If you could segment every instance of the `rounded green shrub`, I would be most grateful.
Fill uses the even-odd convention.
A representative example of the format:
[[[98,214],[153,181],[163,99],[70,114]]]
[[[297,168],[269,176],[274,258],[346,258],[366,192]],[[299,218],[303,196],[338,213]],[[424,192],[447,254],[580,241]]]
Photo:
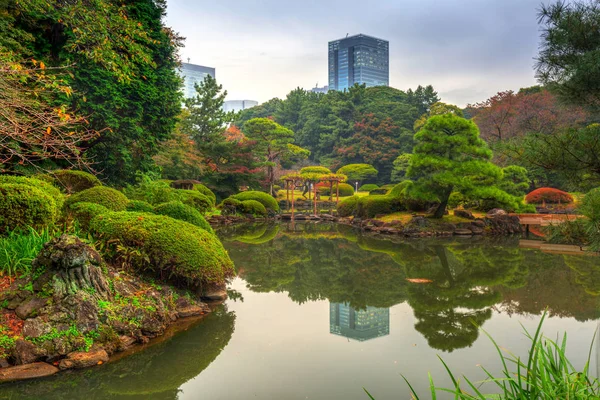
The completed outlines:
[[[301,174],[331,174],[332,172],[331,170],[325,167],[321,166],[309,166],[307,167],[301,168],[300,173]]]
[[[127,186],[124,190],[125,195],[131,200],[135,200],[144,201],[152,205],[156,205],[171,201],[178,200],[177,193],[176,195],[177,190],[170,187],[168,182],[160,180],[156,181],[143,181],[134,186]]]
[[[251,214],[258,217],[263,217],[267,215],[267,210],[263,204],[255,200],[246,200],[241,202],[241,209],[244,214]]]
[[[111,212],[107,208],[99,204],[87,202],[77,202],[69,205],[68,212],[71,217],[78,222],[81,228],[86,231],[89,229],[89,225],[91,220],[97,216]]]
[[[54,223],[59,213],[55,200],[45,191],[27,184],[5,183],[0,183],[0,233],[5,233],[17,229],[27,228],[42,229]]]
[[[215,233],[210,225],[204,218],[201,213],[194,208],[179,201],[173,201],[159,205],[154,208],[156,214],[163,215],[193,224],[209,232]]]
[[[201,213],[205,213],[211,210],[214,204],[209,197],[195,190],[190,190],[176,189],[175,195],[177,200],[192,207]]]
[[[344,183],[339,183],[339,196],[342,197],[346,197],[355,195],[353,186],[352,185]],[[319,188],[319,193],[320,191],[321,195],[326,195],[326,196],[330,195],[330,189],[328,185],[327,187],[323,187]],[[334,196],[335,196],[337,192],[335,184],[333,186],[332,192]]]
[[[246,191],[229,197],[242,201],[249,200],[255,200],[263,204],[267,210],[271,210],[275,212],[279,212],[279,205],[276,199],[270,195],[266,193],[257,191]]]
[[[170,280],[196,288],[205,284],[221,284],[228,278],[234,276],[234,266],[226,251],[216,236],[199,227],[189,223],[165,216],[142,213],[124,212],[113,212],[96,217],[91,221],[90,230],[97,239],[108,243],[118,243],[123,246],[136,250],[137,254],[129,259],[131,266],[141,271],[149,270],[163,277],[168,277]],[[117,251],[115,257],[120,257]]]
[[[202,184],[194,184],[193,189],[198,191],[208,197],[211,200],[213,207],[216,203],[216,196],[209,188]]]
[[[374,195],[372,196],[366,196],[359,199],[357,205],[357,215],[363,218],[373,218],[379,215],[390,214],[402,210],[402,208],[400,200],[386,195]]]
[[[138,200],[131,200],[127,205],[126,209],[127,211],[138,212],[143,212],[154,213],[154,207],[150,204],[144,201]]]
[[[56,179],[56,183],[64,189],[67,193],[71,194],[75,193],[98,186],[102,186],[102,184],[97,177],[87,172],[76,170],[57,170],[52,173]]]
[[[372,190],[369,193],[369,195],[384,195],[388,194],[389,190],[384,188],[380,188]]]
[[[388,194],[389,197],[399,200],[402,208],[411,211],[425,211],[429,209],[433,204],[431,201],[423,199],[417,198],[411,195],[410,190],[413,185],[413,182],[409,180],[406,180],[398,184],[393,187]]]
[[[219,206],[219,208],[221,211],[222,215],[234,215],[242,209],[242,202],[239,200],[230,197],[224,200],[223,200]]]
[[[373,190],[379,189],[379,186],[375,184],[363,184],[358,190],[362,192],[370,192]]]
[[[342,200],[338,203],[337,208],[337,212],[338,216],[343,217],[347,217],[351,216],[356,215],[358,196],[353,196]]]
[[[121,211],[126,210],[129,200],[123,193],[115,189],[103,186],[98,186],[81,191],[72,195],[67,199],[66,204],[67,206],[79,202],[89,202],[102,205],[112,211]]]
[[[59,189],[47,181],[31,177],[16,176],[8,175],[0,175],[0,184],[21,184],[34,187],[38,189],[42,190],[51,196],[54,200],[56,204],[57,209],[61,209],[64,202],[64,196]]]

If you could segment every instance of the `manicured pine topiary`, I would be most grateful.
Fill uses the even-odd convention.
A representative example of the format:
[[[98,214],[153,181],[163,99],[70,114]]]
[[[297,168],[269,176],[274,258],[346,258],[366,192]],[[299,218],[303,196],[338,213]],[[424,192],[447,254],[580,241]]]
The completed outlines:
[[[271,210],[277,212],[280,210],[279,205],[276,199],[268,194],[263,192],[255,191],[246,191],[229,197],[242,201],[249,200],[255,200],[263,204],[267,210]]]
[[[64,189],[66,193],[73,194],[97,186],[102,186],[101,181],[95,176],[87,172],[76,170],[57,170],[52,172],[52,173],[56,180],[56,183]]]
[[[67,206],[79,202],[88,202],[100,204],[112,211],[122,211],[126,209],[130,201],[125,195],[118,190],[103,186],[98,186],[91,188],[72,195],[67,199],[66,204]]]
[[[6,233],[13,230],[20,229],[25,229],[30,227],[37,230],[45,228],[53,224],[58,217],[59,211],[55,201],[48,192],[27,184],[5,183],[0,183],[0,234]]]
[[[115,212],[99,216],[91,221],[90,230],[97,239],[107,243],[118,240],[121,246],[130,247],[140,253],[139,257],[131,258],[131,266],[142,271],[150,270],[159,275],[193,288],[197,288],[206,284],[223,284],[226,279],[234,275],[234,266],[226,251],[217,237],[211,233],[201,228],[189,223],[165,216],[130,212]]]
[[[89,228],[90,221],[96,217],[96,216],[108,213],[110,210],[102,205],[94,203],[86,202],[79,202],[68,205],[67,212],[72,218],[78,222],[80,227],[86,232]]]
[[[168,216],[172,218],[187,222],[199,227],[211,233],[215,233],[212,228],[199,211],[194,208],[179,201],[173,201],[158,205],[154,209],[156,214]]]
[[[242,213],[246,214],[250,214],[257,217],[265,217],[267,214],[267,210],[263,204],[255,200],[246,200],[241,202],[241,207]]]
[[[49,194],[54,200],[58,209],[62,208],[64,201],[64,196],[59,189],[50,183],[50,182],[32,177],[17,176],[7,175],[0,175],[0,184],[6,183],[21,184],[31,186],[42,190]]]

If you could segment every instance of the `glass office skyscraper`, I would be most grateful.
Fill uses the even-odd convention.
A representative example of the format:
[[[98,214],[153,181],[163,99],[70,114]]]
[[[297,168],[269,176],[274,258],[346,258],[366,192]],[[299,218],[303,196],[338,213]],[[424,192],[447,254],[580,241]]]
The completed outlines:
[[[375,86],[389,86],[389,42],[384,40],[361,34],[329,42],[328,56],[329,72],[329,90],[344,90],[354,85],[355,83],[364,84],[368,87]]]
[[[216,79],[216,73],[215,68],[208,67],[187,63],[182,63],[181,74],[184,79],[184,97],[189,98],[194,97],[196,93],[194,85],[199,84],[203,81],[206,76],[209,75]]]

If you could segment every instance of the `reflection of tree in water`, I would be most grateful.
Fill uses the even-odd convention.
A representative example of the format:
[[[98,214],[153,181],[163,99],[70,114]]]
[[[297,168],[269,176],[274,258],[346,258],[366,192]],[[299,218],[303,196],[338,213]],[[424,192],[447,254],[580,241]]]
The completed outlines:
[[[221,308],[190,328],[163,342],[115,362],[85,370],[65,372],[46,379],[0,386],[0,398],[37,399],[75,399],[84,397],[89,400],[119,398],[146,399],[177,399],[180,387],[189,380],[197,376],[212,363],[227,345],[234,331],[235,315]]]

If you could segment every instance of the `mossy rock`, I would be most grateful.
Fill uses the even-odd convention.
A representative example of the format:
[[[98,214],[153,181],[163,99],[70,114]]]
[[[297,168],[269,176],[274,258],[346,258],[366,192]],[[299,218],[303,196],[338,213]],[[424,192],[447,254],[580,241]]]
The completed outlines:
[[[25,229],[30,227],[37,230],[45,228],[53,224],[57,219],[59,212],[55,200],[45,191],[27,184],[5,183],[0,183],[0,233],[5,233],[17,229]]]
[[[31,186],[44,191],[50,195],[54,199],[57,209],[61,209],[65,198],[63,194],[58,188],[48,181],[32,177],[28,177],[7,175],[0,175],[0,184],[21,184]]]
[[[210,198],[196,190],[190,190],[176,189],[176,200],[178,200],[185,204],[189,205],[198,211],[203,214],[211,210],[214,204]]]
[[[255,200],[246,200],[241,202],[241,209],[244,214],[251,214],[258,217],[265,217],[267,214],[267,210],[263,204]]]
[[[78,222],[81,228],[86,232],[89,228],[90,221],[96,217],[96,216],[108,213],[110,210],[102,205],[94,203],[86,202],[78,202],[69,205],[68,209],[68,213],[72,218]]]
[[[115,189],[103,186],[97,186],[92,188],[91,188],[72,195],[67,199],[66,204],[68,207],[72,204],[79,202],[88,202],[102,205],[112,211],[122,211],[126,209],[130,201],[123,193]]]
[[[213,207],[216,203],[216,196],[209,188],[202,184],[195,184],[193,187],[194,190],[198,191],[209,198],[211,200]]]
[[[95,176],[87,172],[76,170],[58,170],[52,172],[56,180],[56,183],[64,189],[69,194],[77,193],[90,188],[102,185],[101,181]]]
[[[205,220],[201,213],[194,208],[179,201],[173,201],[171,202],[164,203],[154,208],[156,214],[168,216],[172,218],[190,223],[203,229],[211,233],[215,233],[209,223]]]
[[[137,212],[141,212],[154,213],[154,207],[150,204],[145,201],[137,200],[132,200],[127,204],[126,209],[128,211]]]
[[[272,196],[266,193],[257,191],[247,191],[229,197],[242,201],[251,200],[255,200],[263,204],[263,205],[267,210],[271,210],[278,213],[280,209],[277,200]]]
[[[229,197],[221,202],[221,203],[218,207],[221,211],[222,215],[234,215],[241,211],[242,206],[242,202],[239,200]]]
[[[141,271],[149,270],[162,277],[166,277],[175,282],[194,288],[198,288],[205,284],[222,284],[228,278],[234,275],[234,267],[232,262],[218,238],[213,234],[195,225],[166,216],[143,213],[125,212],[115,212],[98,216],[91,221],[90,230],[97,239],[106,243],[116,241],[122,246],[129,247],[138,253],[130,261],[133,267]]]

